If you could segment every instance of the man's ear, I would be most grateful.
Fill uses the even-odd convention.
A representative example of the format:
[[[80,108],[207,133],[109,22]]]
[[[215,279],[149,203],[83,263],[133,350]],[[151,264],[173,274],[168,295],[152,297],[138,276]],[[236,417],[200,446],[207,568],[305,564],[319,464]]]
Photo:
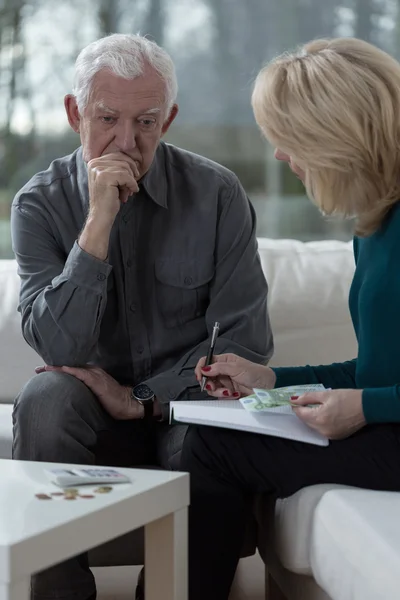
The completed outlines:
[[[67,94],[64,99],[64,104],[68,120],[71,127],[76,133],[80,133],[80,125],[81,117],[78,108],[75,96],[71,94]]]
[[[162,136],[164,136],[167,132],[170,126],[175,119],[178,113],[179,109],[178,105],[174,104],[171,110],[167,119],[163,125],[162,130]]]

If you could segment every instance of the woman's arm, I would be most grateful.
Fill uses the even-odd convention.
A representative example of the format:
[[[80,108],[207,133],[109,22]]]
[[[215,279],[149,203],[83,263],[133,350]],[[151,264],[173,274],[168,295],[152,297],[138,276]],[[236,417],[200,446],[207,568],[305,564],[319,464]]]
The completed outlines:
[[[317,383],[323,384],[327,388],[337,389],[342,388],[356,388],[355,379],[356,364],[357,358],[343,363],[333,363],[328,365],[312,366],[308,365],[300,367],[286,367],[272,368],[276,375],[276,379],[275,388],[294,385]]]
[[[367,423],[371,424],[376,423],[400,423],[400,385],[394,385],[394,386],[378,388],[367,388],[362,391],[362,403],[364,415]]]

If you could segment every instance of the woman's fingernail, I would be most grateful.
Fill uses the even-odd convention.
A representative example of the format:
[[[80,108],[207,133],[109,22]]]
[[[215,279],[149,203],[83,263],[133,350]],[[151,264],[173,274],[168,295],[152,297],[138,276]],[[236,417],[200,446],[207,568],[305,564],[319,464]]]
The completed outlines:
[[[299,397],[300,396],[291,396],[291,400],[297,400]]]
[[[224,390],[223,393],[224,396],[227,397],[231,396],[230,392],[228,390]]]
[[[233,397],[237,398],[240,397],[240,393],[239,392],[235,392],[233,395]]]
[[[207,372],[211,371],[211,367],[210,366],[206,366],[202,368],[202,371]]]
[[[211,391],[211,389],[212,389],[210,384],[208,384],[204,387],[209,391]]]

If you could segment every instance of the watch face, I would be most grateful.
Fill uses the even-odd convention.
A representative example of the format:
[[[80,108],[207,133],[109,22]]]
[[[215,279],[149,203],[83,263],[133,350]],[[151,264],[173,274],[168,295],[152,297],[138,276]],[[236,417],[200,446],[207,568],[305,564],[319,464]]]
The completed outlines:
[[[133,391],[133,392],[136,398],[144,401],[153,399],[154,395],[154,394],[150,388],[145,384],[140,384],[136,386],[135,387]]]

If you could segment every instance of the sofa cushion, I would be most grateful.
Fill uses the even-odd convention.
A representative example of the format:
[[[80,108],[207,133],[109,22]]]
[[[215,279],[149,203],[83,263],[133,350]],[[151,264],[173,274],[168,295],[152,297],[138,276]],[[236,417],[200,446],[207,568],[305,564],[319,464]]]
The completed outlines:
[[[311,548],[311,563],[314,576],[319,585],[333,598],[344,600],[397,600],[400,596],[399,584],[400,580],[400,521],[399,517],[400,497],[399,493],[356,490],[358,489],[341,489],[327,492],[320,501],[315,511]]]
[[[20,284],[17,272],[17,265],[15,260],[0,260],[0,337],[2,342],[0,346],[0,402],[12,402],[27,380],[34,375],[34,368],[43,362],[24,340],[21,331],[21,318],[17,310]]]
[[[12,414],[13,406],[5,404],[0,406],[0,458],[4,459],[11,458],[12,448]]]
[[[275,352],[271,362],[272,366],[294,366],[308,364],[320,364],[351,359],[357,355],[357,345],[348,308],[348,294],[355,267],[352,244],[338,241],[321,241],[304,243],[296,240],[274,240],[259,238],[259,250],[262,264],[269,286],[268,304],[275,344]]]
[[[332,484],[320,484],[306,487],[289,497],[277,501],[274,507],[268,497],[260,497],[257,506],[257,519],[260,525],[258,546],[262,557],[267,563],[272,554],[276,554],[284,567],[290,571],[299,574],[312,575],[310,551],[314,514],[316,507],[324,495],[331,490],[346,487]]]

